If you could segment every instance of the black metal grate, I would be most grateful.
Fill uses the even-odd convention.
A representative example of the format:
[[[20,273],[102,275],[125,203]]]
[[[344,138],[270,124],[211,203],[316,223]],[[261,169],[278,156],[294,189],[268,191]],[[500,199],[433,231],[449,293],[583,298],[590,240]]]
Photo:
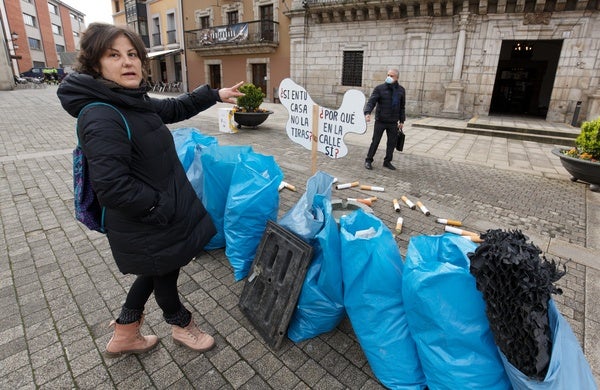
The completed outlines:
[[[249,276],[246,280],[240,299],[239,304],[242,311],[255,327],[271,348],[278,349],[284,339],[304,281],[308,267],[312,259],[312,247],[289,231],[272,221],[268,221],[267,226],[257,250]]]
[[[344,51],[343,56],[342,83],[343,86],[362,86],[363,55],[363,51]]]

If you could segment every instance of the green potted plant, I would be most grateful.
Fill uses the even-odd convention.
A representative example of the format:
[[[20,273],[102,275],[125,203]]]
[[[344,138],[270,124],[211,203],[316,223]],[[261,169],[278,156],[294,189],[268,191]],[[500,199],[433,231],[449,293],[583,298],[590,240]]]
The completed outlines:
[[[572,181],[581,180],[590,184],[591,191],[600,191],[600,117],[595,120],[584,122],[581,127],[581,132],[578,136],[575,141],[576,146],[572,148],[555,148],[551,152],[559,157],[563,166],[571,176]]]
[[[245,126],[255,128],[264,122],[273,111],[267,110],[260,107],[264,100],[265,95],[260,88],[251,83],[246,83],[238,89],[245,95],[237,98],[237,103],[233,108],[235,122],[238,124],[238,128]]]

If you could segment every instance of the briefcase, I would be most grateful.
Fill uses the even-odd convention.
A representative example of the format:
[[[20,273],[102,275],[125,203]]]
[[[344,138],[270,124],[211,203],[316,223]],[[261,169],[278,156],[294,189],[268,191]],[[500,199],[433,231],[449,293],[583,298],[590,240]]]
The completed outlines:
[[[398,151],[402,151],[403,149],[404,144],[405,140],[405,134],[400,128],[398,131],[396,146],[396,150]]]

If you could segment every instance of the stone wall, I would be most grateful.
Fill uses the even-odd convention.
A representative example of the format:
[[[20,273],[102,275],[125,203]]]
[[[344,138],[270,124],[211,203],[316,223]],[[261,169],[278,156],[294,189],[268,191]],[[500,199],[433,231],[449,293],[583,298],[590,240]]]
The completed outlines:
[[[316,103],[327,106],[336,106],[340,104],[345,91],[352,88],[361,90],[368,96],[375,85],[382,83],[389,68],[399,68],[400,82],[407,90],[407,114],[411,116],[445,116],[444,107],[449,104],[448,99],[460,99],[454,116],[462,118],[488,114],[503,40],[563,40],[553,89],[544,92],[550,94],[547,121],[570,123],[578,100],[582,102],[580,119],[600,116],[597,99],[600,94],[600,28],[598,11],[569,11],[540,14],[536,19],[525,13],[477,14],[464,13],[450,16],[421,16],[408,18],[355,20],[347,21],[335,17],[325,20],[312,16],[301,7],[291,14],[291,78],[306,88]],[[344,50],[362,50],[364,54],[362,87],[341,87],[343,55]],[[462,27],[465,39],[464,55],[457,57],[457,44]],[[462,60],[462,66],[454,70],[456,60]],[[448,90],[458,91],[448,98]]]

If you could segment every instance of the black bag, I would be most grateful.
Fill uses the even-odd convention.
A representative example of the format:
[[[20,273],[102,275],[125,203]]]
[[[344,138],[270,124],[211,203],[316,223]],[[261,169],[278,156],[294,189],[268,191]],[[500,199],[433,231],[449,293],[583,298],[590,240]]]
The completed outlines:
[[[396,150],[398,151],[402,151],[403,149],[404,144],[405,140],[405,136],[404,132],[400,129],[398,131],[396,145]]]

